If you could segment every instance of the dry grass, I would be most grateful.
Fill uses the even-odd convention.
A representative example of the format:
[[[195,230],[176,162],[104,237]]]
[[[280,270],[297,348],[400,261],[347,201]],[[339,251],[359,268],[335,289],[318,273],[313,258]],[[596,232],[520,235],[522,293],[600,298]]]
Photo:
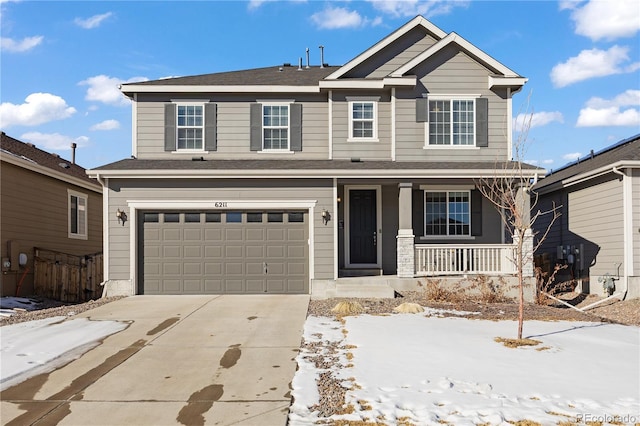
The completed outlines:
[[[533,339],[524,338],[522,339],[513,339],[509,338],[495,337],[494,341],[501,343],[505,346],[511,348],[516,348],[522,346],[535,346],[543,342]]]
[[[434,302],[458,303],[469,302],[492,303],[503,303],[512,301],[505,294],[509,288],[503,278],[499,278],[497,283],[491,279],[484,275],[479,275],[472,278],[466,279],[455,283],[443,284],[441,280],[435,279],[427,279],[424,288],[424,295],[426,300]]]
[[[331,310],[331,312],[337,315],[341,316],[356,315],[360,314],[364,312],[364,308],[359,302],[355,301],[341,301],[334,306]]]
[[[419,313],[424,312],[424,308],[420,305],[416,303],[406,303],[406,302],[401,304],[393,309],[393,312],[398,313]]]

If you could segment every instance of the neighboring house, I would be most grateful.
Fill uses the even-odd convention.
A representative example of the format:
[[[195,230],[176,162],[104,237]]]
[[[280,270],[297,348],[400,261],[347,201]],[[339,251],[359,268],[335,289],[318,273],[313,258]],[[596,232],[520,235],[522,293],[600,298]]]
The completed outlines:
[[[557,281],[576,279],[578,290],[587,293],[603,295],[606,277],[615,277],[613,293],[628,298],[640,298],[640,133],[579,160],[549,174],[533,187],[534,193],[539,194],[538,208],[542,211],[550,209],[554,203],[559,206],[561,215],[553,225],[546,239],[536,253],[547,261],[549,265],[566,264],[567,268],[561,271]],[[547,229],[549,221],[544,219],[536,223],[536,232],[540,235]]]
[[[2,132],[0,144],[1,184],[0,243],[0,256],[2,260],[2,269],[0,289],[2,296],[15,295],[16,287],[20,283],[20,295],[32,295],[34,287],[34,247],[76,255],[86,255],[102,251],[102,187],[96,180],[88,177],[84,168],[55,154],[48,153],[29,143],[25,143],[11,137]]]
[[[298,64],[125,84],[120,89],[133,103],[133,157],[88,171],[105,186],[105,275],[114,294],[280,293],[329,294],[341,277],[372,274],[403,278],[430,275],[476,273],[500,274],[513,272],[513,265],[504,258],[511,248],[498,213],[476,188],[474,178],[509,175],[511,154],[512,95],[520,90],[527,80],[454,33],[446,33],[419,15],[343,66]],[[542,173],[541,169],[524,165],[525,174]],[[124,224],[115,217],[119,209],[129,218]]]

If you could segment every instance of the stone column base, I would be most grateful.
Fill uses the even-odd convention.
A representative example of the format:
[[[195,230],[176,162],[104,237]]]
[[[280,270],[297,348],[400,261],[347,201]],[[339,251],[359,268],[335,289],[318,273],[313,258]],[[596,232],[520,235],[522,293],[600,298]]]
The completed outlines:
[[[400,229],[397,236],[397,276],[400,278],[413,278],[415,274],[415,254],[413,229],[406,230]]]

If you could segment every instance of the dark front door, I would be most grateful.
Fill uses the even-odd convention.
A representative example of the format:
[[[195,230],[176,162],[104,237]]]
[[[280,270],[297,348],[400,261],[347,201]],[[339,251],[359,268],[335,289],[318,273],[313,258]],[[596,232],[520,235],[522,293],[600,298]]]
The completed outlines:
[[[377,240],[376,193],[375,189],[367,190],[349,190],[349,224],[350,264],[377,264]]]

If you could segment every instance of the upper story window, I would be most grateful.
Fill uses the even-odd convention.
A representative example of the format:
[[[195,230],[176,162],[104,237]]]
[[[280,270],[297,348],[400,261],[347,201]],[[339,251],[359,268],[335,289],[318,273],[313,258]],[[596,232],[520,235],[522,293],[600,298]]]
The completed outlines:
[[[88,239],[87,216],[88,195],[69,190],[68,191],[68,238],[84,239]]]
[[[488,116],[488,98],[477,95],[426,95],[416,100],[416,122],[425,122],[425,148],[480,147],[489,147]]]
[[[425,191],[425,226],[424,228],[426,236],[467,236],[471,235],[471,212],[470,191]]]
[[[289,150],[289,105],[263,105],[263,150]]]
[[[269,100],[264,102],[258,102],[250,105],[250,150],[255,152],[268,153],[293,153],[297,151],[302,151],[302,104],[291,100]]]
[[[377,140],[377,101],[367,100],[354,100],[349,102],[349,140],[356,141],[373,141]]]
[[[473,99],[457,99],[453,100],[429,100],[429,104],[428,145],[475,145],[475,103]]]
[[[202,105],[179,105],[177,107],[177,150],[202,150],[204,137],[204,109]]]
[[[217,105],[211,102],[203,101],[199,102],[176,100],[165,105],[164,142],[164,150],[168,152],[208,152],[217,150]]]

